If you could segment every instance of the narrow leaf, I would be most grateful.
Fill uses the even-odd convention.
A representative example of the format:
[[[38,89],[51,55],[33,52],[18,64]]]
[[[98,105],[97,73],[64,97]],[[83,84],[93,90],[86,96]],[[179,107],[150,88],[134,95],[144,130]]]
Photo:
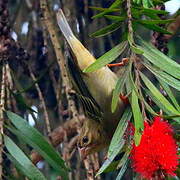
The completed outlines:
[[[151,23],[151,24],[144,23],[143,21],[135,21],[138,23],[142,25],[146,28],[151,30],[165,34],[170,34],[171,36],[172,33],[161,27],[157,25]]]
[[[30,145],[46,159],[48,163],[60,173],[62,173],[62,169],[65,170],[67,170],[63,160],[61,159],[59,155],[54,149],[44,138],[36,129],[32,127],[22,118],[14,113],[13,113],[9,111],[6,112],[8,117],[14,125],[25,137],[24,139],[28,141],[29,145]]]
[[[99,69],[104,66],[113,61],[119,56],[123,53],[127,46],[127,41],[125,41],[121,43],[114,47],[110,50],[100,57],[92,64],[90,66],[83,70],[83,72],[92,72],[98,69]]]
[[[131,152],[132,147],[130,146],[133,146],[129,144],[126,148],[126,150],[124,154],[117,167],[117,169],[121,168],[126,162],[128,159]]]
[[[152,83],[144,74],[140,73],[141,77],[141,79],[142,79],[144,83],[150,91],[159,102],[165,106],[168,111],[172,113],[177,115],[180,114],[180,112],[177,111],[172,105],[159,91]]]
[[[101,37],[113,32],[118,29],[120,28],[121,24],[121,22],[116,22],[114,23],[113,23],[95,32],[91,34],[91,37]]]
[[[172,76],[156,68],[149,65],[150,64],[143,63],[155,76],[159,78],[163,81],[168,84],[175,89],[178,89],[176,90],[180,91],[180,80],[178,80]]]
[[[128,41],[130,45],[133,52],[137,54],[143,54],[143,50],[137,47],[135,43],[134,45],[134,40],[131,38],[133,38],[129,32],[128,37]]]
[[[102,172],[104,173],[108,173],[109,172],[116,171],[117,170],[117,166],[120,160],[114,161],[116,160],[112,161],[110,165]]]
[[[145,8],[148,8],[153,7],[152,1],[150,0],[142,0],[143,4],[144,9]]]
[[[109,157],[108,158],[103,164],[96,175],[97,176],[106,170],[106,169],[112,162],[116,156],[120,151],[123,147],[125,143],[125,140],[122,140],[119,145],[116,149],[117,150],[113,153],[115,154],[113,154]]]
[[[176,99],[173,94],[173,93],[168,85],[160,79],[158,78],[157,78],[160,83],[162,87],[168,95],[172,102],[176,108],[176,109],[180,109],[180,107]]]
[[[146,8],[141,6],[135,6],[134,8],[138,10],[139,11],[140,11],[144,14],[148,16],[148,15],[152,16],[153,15],[154,17],[154,14],[156,18],[155,19],[159,19],[159,20],[161,19],[157,16],[163,14],[163,15],[167,15],[169,13],[167,11],[154,9],[150,8]],[[153,19],[155,18],[151,18]]]
[[[143,130],[144,129],[143,120],[142,114],[139,106],[138,99],[137,95],[136,94],[135,90],[132,91],[132,96],[131,105],[133,113],[135,128],[135,132],[134,137],[135,145],[138,146],[140,142],[141,138],[141,133]]]
[[[109,146],[108,153],[109,154],[106,156],[110,157],[113,153],[114,155],[114,153],[122,140],[123,136],[128,125],[129,120],[131,119],[132,113],[130,108],[127,108],[124,113],[120,121],[119,122],[115,132],[111,140],[111,142]]]
[[[23,168],[22,171],[26,177],[27,176],[29,179],[36,180],[46,180],[46,179],[42,173],[36,168],[28,158],[22,151],[8,136],[4,135],[4,142],[7,149],[12,157],[18,162],[19,166]]]
[[[144,103],[147,110],[153,115],[157,116],[158,115],[151,107],[144,99]]]
[[[154,20],[150,19],[151,20],[136,20],[134,21],[142,24],[149,24],[153,25],[162,24],[166,24],[174,21],[174,19],[158,20]]]
[[[26,136],[21,132],[14,128],[8,127],[7,125],[7,127],[10,131],[24,142],[31,146],[36,150],[36,149],[40,149],[37,145]],[[45,156],[47,158],[45,158],[49,163],[60,175],[64,177],[64,179],[68,179],[67,176],[67,175],[66,171],[62,168],[55,162],[52,161],[52,160]],[[39,150],[40,155],[41,154],[44,154],[42,150]]]
[[[151,14],[155,14],[159,15],[160,14],[166,15],[169,13],[167,11],[154,9],[150,8],[149,8],[135,7],[138,9],[142,9],[143,11],[143,12]]]
[[[147,95],[151,98],[154,103],[165,113],[168,114],[162,117],[165,119],[172,119],[179,123],[180,123],[180,117],[179,119],[180,115],[180,114],[172,114],[172,112],[167,109],[167,107],[155,97],[152,93],[152,92],[147,89],[144,89],[144,90],[146,94]]]
[[[113,91],[112,102],[111,107],[111,111],[114,112],[115,112],[116,109],[119,101],[119,96],[121,92],[128,77],[129,70],[130,69],[126,68],[124,74],[119,78],[117,82],[114,90]]]
[[[107,8],[97,7],[93,6],[89,6],[89,8],[94,10],[101,11],[107,11],[108,9],[108,12],[113,12],[120,11],[120,9],[119,8],[115,8],[111,9]]]
[[[106,18],[114,21],[123,21],[127,18],[125,17],[118,16],[112,15],[105,15]]]
[[[121,180],[123,176],[123,175],[127,169],[128,168],[129,160],[128,158],[127,160],[124,164],[119,172],[118,177],[117,175],[116,180]]]
[[[24,180],[24,176],[29,177],[27,178],[31,179],[29,174],[30,174],[32,173],[28,171],[30,170],[20,164],[11,154],[7,153],[6,154],[7,158],[9,159],[16,168],[18,170],[18,174],[21,175],[21,179],[18,178],[18,179],[14,177],[13,176],[11,180]],[[38,169],[35,165],[34,167]],[[9,180],[9,178],[7,179]],[[33,180],[35,180],[34,178]]]
[[[110,12],[110,10],[115,8],[119,8],[121,3],[122,3],[122,0],[116,0],[108,9],[92,17],[92,19],[97,18],[99,18]]]
[[[130,108],[127,108],[127,109],[124,113],[120,121],[118,121],[122,123],[119,123],[114,135],[113,136],[108,152],[108,157],[107,159],[103,164],[96,175],[96,176],[100,174],[106,170],[112,162],[114,159],[116,157],[123,147],[125,142],[126,141],[122,138],[127,127],[128,123],[128,122],[130,119],[132,115]]]
[[[180,79],[180,65],[171,59],[167,56],[162,53],[150,44],[146,42],[139,37],[138,36],[138,40],[141,45],[142,46],[138,47],[144,51],[143,55],[145,58],[156,66],[178,79]]]

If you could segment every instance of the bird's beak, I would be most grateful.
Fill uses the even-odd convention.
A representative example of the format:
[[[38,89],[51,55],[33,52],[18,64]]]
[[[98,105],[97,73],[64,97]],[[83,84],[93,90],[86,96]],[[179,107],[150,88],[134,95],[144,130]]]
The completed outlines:
[[[81,147],[83,148],[78,147],[78,152],[79,150],[80,157],[82,160],[86,158],[87,154],[87,152],[88,148],[86,147]]]

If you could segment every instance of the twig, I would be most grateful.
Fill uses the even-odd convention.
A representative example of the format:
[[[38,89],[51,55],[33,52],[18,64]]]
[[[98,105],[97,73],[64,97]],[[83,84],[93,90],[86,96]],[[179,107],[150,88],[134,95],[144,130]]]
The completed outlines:
[[[131,0],[127,0],[127,10],[128,24],[128,31],[130,35],[132,40],[133,40],[133,34],[132,21],[131,7]]]
[[[138,92],[141,98],[143,98],[143,95],[141,89],[142,84],[141,86],[140,75],[140,71],[144,68],[140,65],[142,65],[141,62],[141,60],[135,55],[131,58],[133,58],[133,60],[135,68],[135,75],[136,79],[135,81],[137,82],[135,82],[138,88]],[[145,105],[143,99],[141,99],[141,103],[142,113],[144,117],[145,121],[146,120],[148,119],[146,113],[145,109]]]
[[[62,102],[60,98],[61,98],[61,91],[60,91],[62,83],[60,83],[60,78],[57,82],[56,80],[53,73],[53,69],[51,67],[50,70],[49,75],[52,82],[53,89],[54,89],[57,102],[57,111],[59,116],[60,116],[62,111],[61,110]]]
[[[78,135],[74,136],[73,138],[71,138],[69,143],[67,142],[65,142],[63,152],[63,158],[66,162],[68,167],[72,166],[71,165],[71,162],[70,161],[72,157],[76,151],[76,146],[78,138]],[[69,176],[69,180],[75,179],[73,177],[73,173],[72,171],[68,174]],[[67,135],[66,138],[67,140]]]
[[[37,90],[40,102],[42,105],[42,106],[44,113],[45,122],[47,130],[47,134],[50,134],[51,133],[51,129],[50,124],[48,113],[46,107],[45,101],[39,86],[37,82],[35,85],[35,86]],[[30,75],[34,82],[36,81],[36,79],[29,65],[29,69]]]
[[[94,176],[95,176],[92,162],[90,158],[90,156],[86,156],[88,157],[84,160],[84,164],[87,172],[87,180],[94,180]]]
[[[6,65],[4,65],[2,69],[2,77],[1,84],[0,105],[0,179],[2,179],[3,173],[3,169],[2,165],[3,161],[3,128],[4,120],[4,116],[3,112],[5,107],[5,86],[6,70]]]
[[[6,101],[7,109],[11,109],[12,111],[12,109],[16,112],[18,112],[17,106],[16,102],[14,98],[10,92],[10,90],[13,90],[13,79],[11,74],[11,70],[10,69],[9,64],[6,64],[6,78],[7,76],[6,80],[5,84],[6,82]]]
[[[50,12],[48,8],[48,5],[47,0],[42,0],[41,2],[40,0],[40,5],[43,12],[44,18],[43,17],[44,24],[45,24],[50,35],[51,41],[53,45],[55,52],[57,61],[60,69],[61,75],[64,85],[67,98],[69,107],[70,111],[71,110],[73,118],[76,122],[79,122],[78,112],[76,108],[75,103],[69,94],[69,92],[72,88],[72,86],[69,80],[65,65],[65,61],[58,38],[57,32],[55,31],[56,27],[54,26],[52,17]],[[79,125],[77,124],[78,125],[77,129],[80,129]]]
[[[76,136],[72,138],[68,144],[66,144],[66,147],[64,149],[63,156],[65,161],[69,161],[72,157],[72,156],[76,150],[76,146],[78,138],[78,135],[76,135]]]
[[[93,164],[94,174],[96,174],[100,167],[98,156],[98,153],[95,153],[91,155],[91,157]],[[98,176],[97,179],[98,180],[100,179],[100,176]]]

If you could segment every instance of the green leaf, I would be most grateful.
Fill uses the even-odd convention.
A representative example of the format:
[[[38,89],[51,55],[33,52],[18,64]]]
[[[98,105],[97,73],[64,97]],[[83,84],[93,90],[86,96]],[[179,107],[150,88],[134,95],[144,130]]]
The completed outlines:
[[[147,110],[153,115],[157,116],[158,115],[151,107],[145,100],[143,101]]]
[[[137,146],[139,145],[141,138],[141,134],[144,128],[143,121],[142,113],[141,112],[138,101],[138,98],[136,94],[135,90],[132,91],[132,96],[131,105],[133,113],[134,118],[135,130],[134,139],[136,147]]]
[[[89,6],[89,8],[94,10],[101,11],[107,11],[108,9],[108,12],[113,12],[120,11],[120,9],[118,8],[114,8],[112,9],[99,7]]]
[[[105,15],[106,18],[114,21],[124,21],[127,17],[118,16],[112,15]]]
[[[11,94],[12,94],[16,101],[19,108],[25,110],[29,110],[32,112],[38,113],[30,107],[26,102],[24,98],[19,92],[15,93],[10,89],[9,90]]]
[[[97,18],[99,18],[112,11],[109,11],[116,8],[119,8],[121,3],[122,3],[122,0],[116,0],[108,9],[92,17],[92,19]]]
[[[113,155],[109,157],[108,158],[103,164],[96,175],[97,176],[106,170],[106,169],[112,162],[116,156],[120,151],[123,147],[125,143],[125,140],[122,140],[114,153],[115,154],[111,154]]]
[[[164,115],[163,118],[166,119],[172,119],[176,121],[176,122],[180,124],[180,114],[172,114],[172,112],[170,112],[168,108],[154,96],[152,92],[147,89],[144,88],[144,90],[146,94],[147,95],[151,98],[154,103],[164,112],[169,115]]]
[[[148,8],[153,7],[153,4],[151,0],[142,0],[143,6],[144,8]]]
[[[64,176],[64,179],[67,179],[67,175],[66,171],[68,170],[65,165],[63,160],[61,159],[59,155],[54,149],[44,138],[36,129],[32,127],[22,118],[14,113],[13,113],[9,111],[6,112],[8,117],[14,125],[20,132],[19,134],[22,134],[23,139],[30,145],[39,153],[41,154],[44,159],[46,159],[49,164],[60,173],[60,175]]]
[[[143,54],[143,50],[142,50],[135,45],[137,44],[135,44],[132,36],[129,32],[128,37],[128,41],[133,52],[137,54]]]
[[[12,180],[20,180],[20,179],[23,180],[24,180],[25,177],[24,176],[28,177],[29,178],[30,178],[29,175],[31,172],[27,172],[30,170],[27,171],[26,167],[22,166],[11,154],[7,153],[6,154],[7,158],[11,161],[18,171],[18,174],[21,173],[20,176],[22,177],[19,179],[18,177],[18,179],[14,177],[12,177]],[[7,179],[9,180],[11,178],[8,177]],[[36,168],[38,167],[33,166]],[[31,162],[30,159],[29,161]]]
[[[170,112],[176,115],[180,114],[180,112],[177,111],[172,105],[159,91],[152,83],[144,74],[140,73],[141,77],[141,79],[142,79],[144,83],[153,95],[157,100],[159,103],[163,104],[164,107]]]
[[[126,150],[118,165],[117,168],[118,169],[122,167],[126,162],[128,159],[132,149],[132,145],[131,144],[128,144],[127,148],[126,146]]]
[[[140,15],[144,15],[150,17],[152,19],[157,20],[161,20],[159,16],[157,15],[161,14],[165,15],[169,13],[163,10],[157,10],[150,8],[145,8],[141,6],[133,6],[135,7],[131,9],[134,10],[132,11],[137,10],[136,12],[137,16],[139,14]]]
[[[115,112],[116,109],[119,101],[119,96],[123,88],[128,76],[129,71],[130,70],[126,68],[124,74],[123,73],[122,77],[119,78],[117,82],[114,90],[113,91],[112,102],[111,107],[111,111],[114,112]]]
[[[170,34],[171,36],[172,33],[161,27],[157,25],[153,24],[147,24],[141,21],[135,21],[138,23],[142,25],[146,28],[151,30],[165,34]]]
[[[143,10],[144,13],[151,14],[155,14],[160,15],[158,14],[167,15],[168,13],[168,12],[163,10],[159,10],[150,8],[145,8],[138,6],[140,7],[137,6],[134,8],[138,9]]]
[[[95,32],[91,34],[91,37],[101,37],[111,33],[120,28],[121,24],[121,22],[117,22],[113,23]]]
[[[148,17],[155,20],[160,20],[160,17],[156,14],[152,13],[148,13],[143,11],[142,14],[143,14]]]
[[[134,3],[140,5],[142,0],[133,0]]]
[[[114,153],[122,140],[123,136],[128,125],[128,121],[131,119],[132,113],[130,108],[127,108],[124,113],[120,121],[119,122],[115,132],[111,140],[111,142],[109,146],[107,157],[111,157]]]
[[[167,56],[162,53],[150,44],[146,42],[139,37],[138,36],[138,40],[141,45],[141,46],[138,47],[144,51],[143,56],[149,61],[162,70],[164,70],[164,71],[178,79],[180,79],[180,65],[178,64]]]
[[[180,107],[177,101],[172,92],[170,88],[166,83],[161,80],[162,79],[157,78],[160,83],[162,87],[166,92],[173,103],[176,108],[176,109],[180,109]]]
[[[142,24],[149,24],[153,25],[160,24],[166,24],[174,21],[174,19],[160,20],[154,20],[150,19],[152,20],[135,20],[135,22]]]
[[[127,169],[128,168],[129,160],[128,158],[126,161],[119,172],[117,178],[116,176],[116,180],[121,180],[123,176],[123,175]]]
[[[110,50],[100,57],[92,64],[90,66],[83,70],[83,72],[91,72],[95,71],[108,64],[109,63],[111,63],[113,61],[119,56],[123,53],[127,46],[127,41],[125,41],[121,43],[114,47]]]
[[[24,142],[33,147],[35,148],[33,149],[39,149],[35,143],[28,138],[22,133],[16,129],[14,128],[9,127],[7,126],[8,129],[15,135]],[[56,162],[50,161],[50,160],[46,158],[47,162],[49,162],[50,165],[55,169],[56,169],[57,172],[65,178],[63,179],[68,179],[67,176],[66,171],[62,168],[60,168]]]
[[[10,154],[15,160],[19,166],[20,168],[21,166],[21,170],[24,174],[26,176],[30,179],[35,180],[46,180],[46,179],[42,173],[36,168],[28,158],[21,150],[8,136],[4,135],[4,142],[7,149]]]
[[[172,87],[178,90],[179,92],[180,90],[180,81],[168,74],[156,68],[149,65],[150,64],[143,63],[155,76],[159,78],[163,81],[168,84]]]
[[[130,108],[127,108],[119,122],[118,126],[115,132],[111,141],[110,146],[108,152],[107,159],[103,164],[96,175],[96,176],[100,174],[106,170],[123,147],[125,142],[124,138],[123,140],[123,135],[127,127],[128,123],[128,122],[130,119],[132,115]]]
[[[117,166],[120,160],[114,161],[116,160],[112,161],[110,165],[102,172],[104,173],[108,173],[109,172],[116,171],[117,170]]]
[[[131,73],[131,69],[130,71],[127,78],[125,85],[125,87],[127,95],[131,94],[133,88],[130,77]]]

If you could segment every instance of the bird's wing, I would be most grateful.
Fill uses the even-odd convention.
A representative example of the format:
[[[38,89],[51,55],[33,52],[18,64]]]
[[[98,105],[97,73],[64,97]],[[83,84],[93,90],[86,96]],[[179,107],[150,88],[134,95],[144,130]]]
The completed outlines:
[[[83,107],[85,113],[88,117],[93,119],[97,121],[101,121],[103,114],[103,113],[100,107],[91,94],[88,89],[82,77],[82,73],[83,73],[79,68],[77,64],[75,62],[77,61],[73,60],[72,61],[72,57],[74,59],[73,55],[70,52],[67,63],[69,75],[75,89],[77,93],[76,94],[77,97],[80,101]]]

